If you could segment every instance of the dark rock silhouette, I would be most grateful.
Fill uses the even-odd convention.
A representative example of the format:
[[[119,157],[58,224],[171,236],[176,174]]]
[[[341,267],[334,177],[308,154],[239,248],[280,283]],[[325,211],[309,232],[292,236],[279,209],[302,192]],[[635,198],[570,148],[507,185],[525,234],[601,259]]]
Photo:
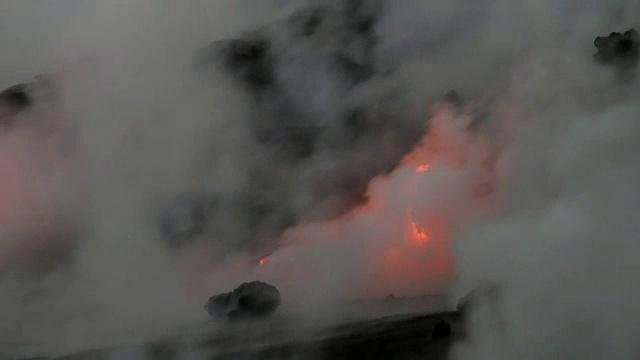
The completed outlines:
[[[445,321],[441,321],[437,323],[436,322],[432,335],[432,339],[434,340],[438,340],[447,338],[451,336],[452,332],[451,325]]]
[[[28,84],[17,84],[6,89],[0,93],[0,98],[2,102],[16,109],[20,110],[26,108],[32,104],[32,99],[28,92]]]
[[[262,318],[272,315],[277,309],[281,302],[280,293],[277,288],[269,284],[258,281],[252,281],[254,282],[244,283],[230,293],[221,294],[211,297],[204,307],[212,318],[233,320],[243,318]]]
[[[635,29],[630,29],[623,33],[613,32],[605,37],[599,36],[594,40],[594,44],[597,49],[594,59],[599,63],[614,66],[624,73],[621,75],[626,75],[637,66],[638,60],[640,57],[640,39]]]

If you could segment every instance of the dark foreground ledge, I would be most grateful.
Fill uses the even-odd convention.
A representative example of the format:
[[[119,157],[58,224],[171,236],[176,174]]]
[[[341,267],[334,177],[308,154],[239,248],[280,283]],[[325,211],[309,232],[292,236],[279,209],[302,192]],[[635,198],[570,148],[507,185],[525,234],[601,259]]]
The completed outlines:
[[[316,342],[282,344],[268,347],[252,354],[244,353],[224,355],[213,358],[217,360],[234,358],[261,359],[414,359],[420,358],[437,360],[446,359],[453,340],[463,336],[460,316],[455,312],[426,315],[419,315],[387,318],[340,326],[334,329],[328,337]],[[449,326],[450,332],[442,332],[443,323]]]
[[[464,337],[462,322],[462,315],[456,312],[442,312],[433,314],[417,314],[389,316],[371,320],[347,323],[316,331],[293,328],[289,325],[275,323],[254,322],[201,336],[194,339],[172,340],[145,344],[128,350],[122,349],[96,350],[60,357],[42,357],[38,359],[75,360],[145,359],[178,360],[184,359],[197,360],[203,359],[212,360],[242,359],[247,360],[286,359],[430,359],[438,360],[447,359],[449,351],[455,340]],[[251,333],[251,328],[260,330]],[[175,335],[184,337],[184,333]]]

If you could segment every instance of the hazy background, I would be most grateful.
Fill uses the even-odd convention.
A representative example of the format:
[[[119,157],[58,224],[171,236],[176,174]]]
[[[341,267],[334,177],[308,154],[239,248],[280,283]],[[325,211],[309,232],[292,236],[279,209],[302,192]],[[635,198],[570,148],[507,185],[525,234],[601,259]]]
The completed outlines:
[[[290,230],[283,238],[294,245],[272,255],[274,267],[262,270],[243,265],[251,259],[231,257],[216,270],[190,252],[172,254],[158,238],[154,211],[163,198],[187,190],[207,188],[225,191],[241,188],[247,180],[246,165],[262,159],[250,135],[250,99],[245,90],[216,70],[203,73],[192,69],[194,52],[214,40],[232,37],[260,26],[304,4],[284,1],[99,1],[60,0],[55,2],[6,0],[0,3],[0,88],[25,81],[40,73],[57,72],[64,96],[29,113],[24,117],[77,125],[79,146],[73,155],[52,151],[27,128],[2,137],[3,162],[16,182],[8,183],[1,196],[15,195],[27,179],[39,179],[24,190],[49,207],[25,208],[46,217],[56,215],[61,205],[81,203],[74,210],[82,233],[74,263],[33,281],[11,273],[2,278],[0,320],[18,326],[2,329],[3,348],[14,350],[35,342],[59,349],[120,341],[129,332],[163,331],[177,325],[204,320],[203,303],[212,291],[228,291],[246,279],[276,279],[292,265],[296,276],[288,283],[282,280],[283,295],[304,310],[336,316],[335,304],[346,295],[383,294],[389,289],[353,288],[372,276],[370,255],[389,248],[404,231],[406,210],[412,207],[416,221],[427,227],[435,212],[448,223],[446,235],[433,235],[440,241],[407,259],[402,247],[394,256],[404,264],[416,262],[399,274],[420,274],[402,285],[390,277],[391,292],[442,293],[455,284],[454,299],[479,283],[489,281],[501,287],[500,315],[507,320],[506,329],[497,328],[492,315],[482,307],[472,320],[472,343],[459,349],[461,359],[636,358],[635,340],[640,329],[634,322],[640,315],[635,305],[637,202],[638,173],[635,158],[639,129],[638,79],[623,85],[616,82],[613,70],[591,63],[594,37],[639,26],[640,4],[630,1],[429,1],[407,0],[388,3],[375,29],[381,41],[375,58],[381,69],[394,68],[391,76],[371,79],[353,98],[374,102],[391,92],[399,95],[392,104],[428,118],[430,104],[453,87],[469,100],[495,96],[496,102],[487,107],[494,124],[480,140],[461,129],[478,114],[471,110],[460,113],[448,107],[432,109],[433,133],[424,140],[446,144],[424,155],[433,168],[417,179],[413,163],[373,182],[369,190],[373,199],[386,205],[359,212],[332,224],[308,224]],[[473,203],[463,194],[489,176],[497,189],[489,203]],[[14,165],[37,161],[53,164],[54,172]],[[318,100],[318,89],[331,93],[335,88],[325,80],[306,97]],[[316,64],[317,81],[336,78]],[[4,249],[12,249],[15,234],[2,234]],[[494,171],[479,165],[491,157]],[[321,166],[326,157],[318,157],[309,167]],[[300,76],[300,68],[292,65],[290,77]],[[20,195],[7,202],[21,207]],[[227,221],[231,234],[238,222]]]

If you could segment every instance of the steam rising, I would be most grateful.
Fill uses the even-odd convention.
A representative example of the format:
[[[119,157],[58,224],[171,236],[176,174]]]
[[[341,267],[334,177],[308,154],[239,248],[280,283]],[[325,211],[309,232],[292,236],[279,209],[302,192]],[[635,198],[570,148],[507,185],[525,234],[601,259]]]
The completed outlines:
[[[324,2],[325,19],[310,38],[296,26],[309,9],[286,1],[188,2],[189,5],[143,0],[94,2],[67,0],[53,3],[9,2],[0,3],[0,43],[4,49],[0,85],[7,87],[42,73],[52,73],[58,98],[48,98],[40,81],[32,89],[37,106],[33,110],[0,116],[17,120],[15,128],[2,129],[0,144],[3,172],[0,208],[49,219],[50,224],[32,229],[31,224],[1,236],[0,265],[11,268],[2,278],[0,320],[22,326],[0,332],[6,351],[60,351],[124,340],[109,335],[175,326],[201,320],[203,300],[217,292],[228,291],[243,281],[266,280],[281,288],[284,308],[313,309],[318,316],[339,314],[339,302],[348,297],[447,293],[459,295],[487,281],[500,288],[499,315],[506,320],[506,329],[497,329],[483,301],[471,320],[471,341],[457,348],[460,359],[634,358],[637,333],[634,276],[638,271],[634,255],[638,172],[635,159],[639,129],[638,79],[620,84],[613,69],[591,62],[594,37],[638,26],[640,6],[630,1],[597,1],[576,5],[567,1],[394,1],[360,11],[374,13],[375,46],[369,50],[367,34],[354,34],[344,43],[334,44],[331,36],[350,27],[341,16],[345,2]],[[269,39],[276,83],[256,90],[209,58],[204,64],[194,62],[210,42],[245,37],[256,29]],[[159,221],[173,199],[185,194],[197,198],[208,213],[202,233],[176,249],[168,246]],[[36,242],[21,255],[27,264],[45,249],[71,248],[74,260],[35,276],[32,268],[3,259],[18,252],[25,239]],[[298,142],[278,137],[282,127],[320,130],[321,135],[303,136],[302,145],[314,140],[313,152],[301,154]],[[345,127],[357,115],[369,133],[359,141],[350,141]],[[355,79],[345,76],[344,63],[332,62],[346,53],[349,65],[365,56]],[[438,100],[452,88],[469,101],[460,105]],[[258,202],[270,216],[256,216],[251,207]],[[273,252],[260,268],[257,258]],[[59,144],[78,143],[68,152]],[[265,142],[264,131],[279,141]],[[3,223],[20,221],[2,215]]]
[[[540,66],[540,62],[525,65],[526,72],[536,77],[514,84],[519,89],[527,89],[522,95],[535,100],[525,107],[522,140],[513,146],[503,166],[507,178],[500,192],[501,208],[483,221],[466,229],[457,242],[461,287],[488,282],[499,285],[498,316],[506,320],[506,332],[494,326],[496,314],[487,311],[493,304],[484,299],[473,319],[473,343],[462,358],[551,359],[577,356],[589,358],[632,358],[637,355],[637,347],[627,338],[637,332],[634,319],[636,312],[632,299],[636,290],[627,285],[633,275],[636,262],[631,255],[636,227],[631,208],[638,194],[635,184],[639,175],[634,166],[638,131],[637,118],[639,107],[631,89],[637,88],[637,80],[626,88],[608,79],[599,78],[598,71],[576,59],[569,63],[553,62],[556,66]],[[581,90],[573,90],[576,83],[582,83]],[[615,98],[605,102],[603,98],[614,94]],[[558,74],[569,81],[557,82]],[[547,98],[552,90],[554,99]]]

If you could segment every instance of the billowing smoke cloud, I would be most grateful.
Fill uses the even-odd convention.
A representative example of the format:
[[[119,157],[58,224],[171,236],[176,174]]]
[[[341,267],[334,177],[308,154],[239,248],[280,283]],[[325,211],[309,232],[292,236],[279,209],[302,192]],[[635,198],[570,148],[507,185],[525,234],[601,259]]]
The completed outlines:
[[[12,267],[2,273],[2,321],[20,325],[2,329],[3,352],[64,351],[131,339],[125,333],[139,329],[166,329],[183,322],[202,321],[204,298],[187,298],[176,269],[177,261],[160,238],[157,209],[177,194],[202,189],[205,184],[217,184],[225,189],[242,180],[242,156],[255,153],[245,132],[247,98],[242,91],[222,78],[194,75],[193,60],[196,50],[214,40],[261,24],[280,9],[272,3],[252,7],[255,13],[246,13],[246,2],[235,2],[230,5],[200,4],[200,8],[141,1],[131,3],[69,1],[38,5],[9,2],[0,5],[3,20],[2,45],[4,52],[2,79],[3,87],[30,80],[37,74],[53,74],[52,85],[62,98],[53,99],[39,93],[48,89],[42,81],[28,86],[24,93],[34,103],[26,109],[17,109],[15,101],[2,103],[3,210],[6,206],[8,226],[3,226],[2,250],[4,267]],[[32,271],[32,265],[61,257],[53,251],[65,256],[40,273]],[[58,138],[66,134],[75,147],[64,149]],[[52,131],[60,123],[72,129]]]
[[[472,320],[470,347],[459,349],[462,358],[553,358],[580,353],[599,358],[631,358],[633,305],[633,210],[636,176],[633,164],[637,81],[620,85],[611,69],[591,62],[594,37],[634,26],[640,7],[628,1],[599,1],[577,5],[569,2],[469,1],[403,1],[348,8],[359,1],[331,1],[309,8],[284,1],[173,4],[147,0],[91,2],[68,0],[52,4],[2,3],[1,42],[3,49],[1,84],[8,86],[72,61],[56,79],[66,94],[63,113],[21,113],[15,123],[53,118],[73,123],[77,143],[73,157],[49,150],[36,135],[38,127],[9,130],[0,143],[7,166],[49,160],[59,175],[32,175],[33,168],[17,170],[7,192],[18,205],[35,193],[39,210],[26,211],[52,220],[52,228],[73,228],[76,262],[35,280],[6,275],[2,285],[4,323],[21,323],[20,330],[3,330],[8,352],[45,341],[44,348],[67,349],[121,340],[105,334],[146,329],[164,329],[201,319],[204,300],[213,291],[228,291],[244,280],[268,280],[280,287],[284,299],[320,313],[347,296],[446,292],[458,280],[460,294],[479,283],[494,282],[501,289],[500,315],[507,319],[506,336],[492,327],[493,321],[479,312]],[[452,88],[473,101],[461,108],[445,103],[429,111],[429,106]],[[257,256],[274,251],[263,267],[247,264],[246,253]],[[66,231],[38,228],[56,240]],[[74,221],[60,215],[52,209],[69,209]]]
[[[577,356],[589,358],[634,358],[639,352],[631,338],[638,330],[634,323],[637,313],[633,300],[636,290],[628,284],[635,277],[634,239],[637,228],[632,209],[638,195],[637,182],[638,173],[634,166],[638,132],[637,118],[640,107],[634,94],[639,82],[621,84],[578,57],[557,58],[553,55],[541,61],[535,60],[523,65],[511,88],[519,94],[512,101],[524,104],[519,125],[520,137],[507,154],[501,170],[507,175],[499,194],[500,208],[463,232],[457,240],[461,291],[486,283],[498,286],[498,299],[478,299],[478,310],[471,319],[473,342],[461,350],[462,358],[483,359],[557,359]]]
[[[67,122],[73,129],[65,133],[76,145],[69,156],[61,154],[48,163],[64,180],[32,175],[41,182],[21,192],[22,181],[31,175],[25,170],[5,189],[28,218],[44,217],[53,229],[38,224],[35,236],[24,230],[7,236],[6,253],[17,254],[27,235],[45,243],[31,245],[37,252],[25,251],[20,261],[37,265],[40,253],[59,259],[47,248],[72,232],[75,236],[59,246],[73,253],[75,261],[43,276],[23,280],[23,268],[17,268],[17,276],[7,272],[3,293],[14,294],[5,303],[6,323],[21,322],[20,332],[6,331],[2,338],[27,343],[40,341],[66,348],[92,344],[91,334],[125,328],[143,328],[201,319],[203,298],[186,298],[180,268],[204,257],[206,263],[245,251],[271,251],[284,229],[302,221],[334,217],[363,201],[368,181],[379,173],[389,172],[425,131],[422,116],[405,116],[405,104],[394,104],[387,86],[369,85],[378,72],[375,63],[375,30],[381,9],[356,2],[330,3],[293,15],[288,4],[267,2],[247,14],[248,3],[236,2],[232,5],[194,3],[192,7],[141,1],[124,4],[117,1],[86,4],[71,1],[41,6],[5,4],[9,34],[4,42],[6,49],[19,38],[26,50],[15,49],[3,60],[9,67],[16,63],[16,71],[3,76],[7,86],[40,73],[57,73],[51,85],[65,94],[63,99],[47,101],[32,92],[43,83],[35,82],[20,94],[34,104],[4,116],[7,123],[35,123],[23,132],[9,127],[5,141],[30,139],[52,123]],[[258,33],[267,37],[270,82],[259,89],[218,66],[206,49],[208,43],[240,36],[248,29],[257,29],[276,21]],[[37,137],[26,153],[6,151],[10,163],[27,164],[59,153],[44,148]],[[214,279],[208,290],[224,290],[234,273],[228,266],[222,279]],[[30,196],[46,191],[33,201],[50,210],[43,215],[25,205]],[[177,258],[169,245],[190,246]],[[57,218],[59,212],[74,220],[68,225]],[[176,197],[183,208],[173,208]],[[170,316],[157,317],[170,308]],[[349,36],[338,40],[335,33]],[[64,111],[53,111],[63,103]],[[13,112],[15,103],[6,105]]]

